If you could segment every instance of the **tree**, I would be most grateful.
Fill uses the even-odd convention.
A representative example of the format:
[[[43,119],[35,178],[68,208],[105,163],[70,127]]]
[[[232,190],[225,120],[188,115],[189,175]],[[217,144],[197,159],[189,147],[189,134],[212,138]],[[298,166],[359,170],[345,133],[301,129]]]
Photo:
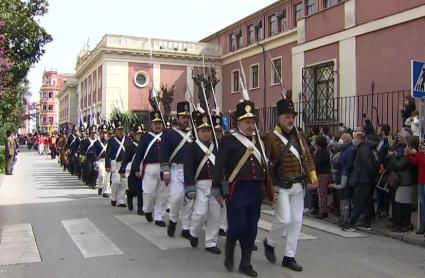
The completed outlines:
[[[113,123],[121,119],[122,123],[127,131],[135,124],[137,124],[139,121],[137,115],[137,114],[132,111],[121,112],[118,108],[114,107],[111,114],[109,118]]]
[[[30,95],[29,91],[28,80],[24,79],[15,87],[10,87],[10,86],[3,88],[2,94],[0,98],[0,128],[7,129],[16,129],[20,127],[25,117],[26,111],[26,98]]]
[[[46,32],[44,28],[39,25],[38,18],[46,14],[48,9],[48,4],[47,0],[29,0],[25,1],[19,0],[0,0],[0,22],[2,22],[2,31],[4,43],[7,47],[4,50],[4,55],[13,63],[7,71],[6,78],[3,79],[3,86],[16,85],[25,78],[31,66],[35,63],[39,61],[41,57],[45,52],[44,48],[46,44],[52,41],[52,37]]]
[[[212,91],[220,81],[217,77],[217,72],[215,68],[213,67],[209,67],[211,68],[205,68],[205,70],[203,69],[197,68],[192,70],[192,78],[194,82],[198,89],[198,96],[200,105],[206,112],[206,104],[209,103],[210,98],[212,94]],[[203,94],[203,90],[202,85],[204,86],[207,101],[206,103],[205,98]]]
[[[176,87],[174,84],[170,89],[167,84],[161,84],[159,93],[158,91],[157,94],[157,98],[160,106],[162,103],[164,115],[165,120],[169,120],[170,119],[171,111],[171,105],[174,99],[174,94]],[[149,100],[152,107],[156,108],[157,106],[152,96],[153,91],[151,87],[150,91]]]

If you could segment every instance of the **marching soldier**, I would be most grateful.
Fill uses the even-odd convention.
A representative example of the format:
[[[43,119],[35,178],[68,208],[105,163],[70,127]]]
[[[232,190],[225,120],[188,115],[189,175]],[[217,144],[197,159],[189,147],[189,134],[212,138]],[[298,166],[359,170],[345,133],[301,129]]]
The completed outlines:
[[[75,175],[76,173],[76,167],[77,161],[76,159],[77,155],[77,151],[80,143],[80,139],[78,135],[78,128],[76,125],[72,128],[72,132],[69,136],[67,140],[66,146],[66,150],[68,154],[68,158],[69,164],[68,168],[71,175]]]
[[[95,163],[97,159],[96,154],[96,150],[94,146],[97,141],[97,127],[92,125],[89,129],[89,138],[82,141],[80,145],[80,151],[83,158],[83,164],[82,166],[84,175],[84,179],[87,184],[91,189],[95,189],[96,185],[97,175],[98,177],[98,170],[96,166],[95,168]]]
[[[226,236],[227,224],[227,212],[226,205],[227,204],[223,203],[220,214],[220,221],[219,236],[224,237]],[[217,114],[212,116],[213,122],[214,122],[214,126],[216,137],[218,142],[220,142],[223,136],[222,120],[222,116],[219,114]]]
[[[286,239],[285,248],[282,266],[295,271],[302,271],[302,266],[297,263],[295,259],[297,248],[297,243],[303,220],[304,198],[304,189],[306,182],[317,183],[317,178],[312,157],[310,153],[302,147],[307,145],[299,135],[294,124],[296,114],[293,104],[291,100],[284,99],[277,102],[277,108],[279,116],[279,122],[272,133],[269,134],[265,143],[266,153],[270,160],[271,167],[271,171],[274,176],[274,183],[278,188],[278,196],[277,203],[275,207],[275,219],[271,230],[268,236],[264,241],[265,253],[266,258],[273,264],[276,260],[274,249],[278,241],[282,240],[282,235],[286,234]]]
[[[239,267],[239,271],[244,274],[251,277],[257,277],[257,273],[251,265],[251,256],[257,233],[257,226],[260,216],[260,211],[263,198],[263,191],[268,189],[265,182],[265,171],[266,163],[261,151],[262,147],[259,135],[255,133],[256,127],[256,120],[254,103],[246,100],[237,104],[235,113],[235,117],[237,121],[238,131],[223,137],[219,146],[219,150],[215,167],[211,193],[221,204],[223,201],[223,197],[227,199],[227,210],[228,228],[225,247],[225,258],[224,265],[228,271],[233,271],[234,262],[233,259],[235,244],[239,240],[242,255]]]
[[[102,124],[99,129],[99,135],[97,140],[94,145],[95,152],[96,156],[96,160],[95,167],[98,168],[98,195],[108,199],[109,195],[107,192],[110,185],[110,173],[107,173],[105,169],[105,158],[108,140],[108,127],[106,124]]]
[[[75,163],[75,168],[78,179],[81,179],[82,177],[82,167],[79,151],[78,152],[80,143],[85,139],[85,133],[86,129],[84,126],[80,126],[79,131],[79,144],[76,153],[75,157],[76,165]]]
[[[216,198],[212,197],[210,193],[212,184],[212,177],[217,153],[217,149],[212,141],[212,127],[206,114],[197,113],[195,121],[198,136],[198,140],[189,144],[185,151],[184,175],[185,185],[185,191],[187,198],[194,199],[193,211],[190,226],[190,241],[192,247],[197,247],[198,243],[198,238],[206,220],[207,222],[205,236],[205,250],[214,254],[220,254],[221,250],[217,246],[217,241],[220,222],[220,217],[221,207]]]
[[[81,180],[88,185],[86,179],[86,174],[84,164],[85,166],[85,158],[86,160],[85,153],[85,149],[88,147],[89,143],[89,138],[87,134],[89,134],[86,132],[89,132],[89,127],[86,128],[88,129],[84,129],[81,136],[82,136],[79,147],[78,151],[79,163],[79,176],[81,176]]]
[[[162,136],[160,157],[162,178],[166,185],[170,187],[170,217],[167,232],[168,236],[174,237],[177,223],[181,212],[182,230],[182,237],[189,239],[190,235],[189,230],[190,226],[191,206],[192,202],[184,197],[184,175],[183,168],[184,158],[183,151],[187,144],[192,142],[192,134],[189,123],[190,119],[189,102],[179,102],[177,105],[177,126],[167,129]]]
[[[119,172],[125,150],[125,145],[129,144],[129,139],[125,136],[124,131],[124,127],[121,121],[119,119],[115,125],[115,136],[108,140],[105,158],[105,168],[107,173],[111,173],[111,204],[114,208],[118,203],[118,207],[128,207],[125,203],[125,192],[127,188],[127,182],[126,178],[122,178]]]
[[[151,130],[145,135],[140,143],[132,169],[138,177],[142,178],[142,190],[138,190],[143,194],[143,211],[148,222],[155,221],[155,225],[162,227],[166,226],[164,219],[169,193],[168,187],[165,184],[161,179],[160,174],[160,166],[159,159],[161,144],[161,138],[164,125],[159,111],[151,111],[150,116]]]
[[[129,211],[133,211],[133,198],[137,196],[137,204],[138,208],[137,211],[143,214],[143,195],[138,193],[137,189],[142,186],[137,184],[141,183],[140,178],[136,177],[134,171],[131,171],[132,165],[135,158],[137,149],[142,137],[144,128],[142,124],[136,124],[133,128],[133,138],[131,142],[127,143],[125,153],[124,151],[123,161],[121,165],[119,173],[121,174],[121,177],[127,178],[128,185],[127,196],[127,203]]]

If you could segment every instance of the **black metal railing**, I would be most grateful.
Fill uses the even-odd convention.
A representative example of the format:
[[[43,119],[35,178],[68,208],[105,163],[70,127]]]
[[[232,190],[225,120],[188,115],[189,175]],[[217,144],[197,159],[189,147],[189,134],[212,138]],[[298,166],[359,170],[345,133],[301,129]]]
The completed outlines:
[[[375,127],[381,124],[386,124],[390,125],[392,134],[395,134],[403,125],[399,107],[403,104],[403,98],[410,94],[410,90],[397,91],[345,97],[335,98],[317,100],[313,103],[306,101],[302,101],[294,103],[295,109],[298,114],[296,120],[296,124],[308,133],[314,127],[320,127],[325,126],[329,128],[332,135],[337,130],[339,125],[342,124],[346,127],[352,129],[358,126],[364,126],[364,119],[370,119]],[[272,130],[277,121],[277,114],[276,107],[257,108],[258,124],[259,128],[263,133]]]

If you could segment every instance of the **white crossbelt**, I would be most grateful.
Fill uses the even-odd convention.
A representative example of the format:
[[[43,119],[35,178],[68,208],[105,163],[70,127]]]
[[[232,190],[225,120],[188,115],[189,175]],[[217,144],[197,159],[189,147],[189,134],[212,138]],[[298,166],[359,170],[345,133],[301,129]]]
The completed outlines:
[[[199,140],[195,140],[196,143],[204,153],[204,156],[196,171],[194,180],[197,181],[198,178],[201,171],[205,165],[208,160],[210,160],[213,165],[215,165],[215,158],[216,158],[213,152],[214,148],[214,144],[212,142],[209,147],[209,148],[206,147],[204,143]]]
[[[106,153],[107,144],[103,144],[101,140],[99,139],[96,140],[100,143],[101,147],[102,145],[102,150],[100,154],[98,155],[97,159],[99,159],[102,155],[105,151]]]
[[[184,132],[174,127],[173,126],[173,130],[175,130],[182,138],[182,139],[179,144],[175,149],[171,155],[169,161],[171,163],[175,156],[176,156],[186,143],[186,142],[190,143],[192,142],[191,138],[190,140],[191,132],[184,133]]]
[[[301,157],[297,149],[292,145],[291,145],[289,150],[291,151],[298,160],[300,164],[300,165],[302,169],[302,164]],[[284,136],[277,131],[275,130],[272,132],[281,140],[285,147],[289,142],[289,140]]]
[[[143,164],[143,162],[147,156],[154,143],[158,141],[158,140],[161,141],[162,132],[158,134],[152,133],[154,132],[150,132],[147,134],[150,134],[153,138],[149,144],[144,155],[141,165]]]
[[[116,138],[118,137],[114,137],[115,141],[119,144],[119,147],[115,156],[115,160],[114,158],[115,161],[118,157],[122,149],[123,150],[125,151],[125,147],[124,144],[125,140],[125,136],[124,136],[121,141],[121,142]]]

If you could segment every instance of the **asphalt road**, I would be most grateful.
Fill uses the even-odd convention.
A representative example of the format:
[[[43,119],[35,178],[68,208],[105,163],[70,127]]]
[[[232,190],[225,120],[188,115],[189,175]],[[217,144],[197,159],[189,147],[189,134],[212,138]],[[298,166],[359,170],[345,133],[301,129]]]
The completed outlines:
[[[34,152],[24,152],[19,155],[14,176],[4,176],[0,189],[0,277],[59,277],[63,278],[70,277],[131,277],[192,278],[243,277],[238,272],[228,273],[223,266],[223,255],[213,255],[204,251],[201,244],[197,249],[191,248],[189,242],[181,238],[169,239],[166,234],[166,229],[148,224],[144,218],[123,208],[112,208],[108,200],[97,196],[97,192],[89,189],[76,179],[61,169],[55,160],[40,156]],[[425,277],[425,249],[392,239],[368,234],[357,233],[349,235],[341,234],[334,226],[308,218],[304,225],[302,239],[299,243],[298,261],[306,269],[301,273],[295,273],[282,268],[279,264],[272,265],[266,261],[263,255],[263,247],[258,242],[259,250],[254,253],[252,262],[260,277],[292,277],[296,278],[309,277],[325,278],[342,277]],[[270,213],[265,207],[257,239],[261,241],[265,236],[272,220]],[[282,246],[278,246],[277,253],[280,257],[282,253]],[[220,247],[223,247],[224,239],[220,238]],[[236,256],[236,263],[239,259],[239,250]]]

